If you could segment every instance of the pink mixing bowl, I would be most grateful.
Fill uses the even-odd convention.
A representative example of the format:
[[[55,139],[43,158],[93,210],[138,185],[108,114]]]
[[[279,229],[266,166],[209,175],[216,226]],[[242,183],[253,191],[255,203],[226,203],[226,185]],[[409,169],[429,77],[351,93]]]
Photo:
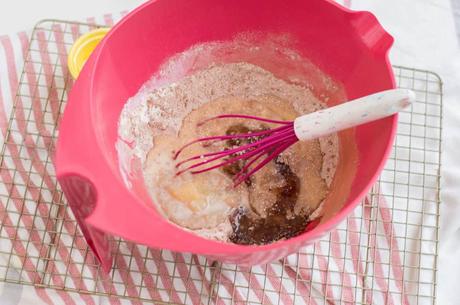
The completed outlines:
[[[347,97],[351,99],[394,87],[394,77],[386,54],[394,39],[382,29],[374,16],[367,12],[353,12],[327,0],[236,0],[232,1],[218,0],[159,0],[146,3],[128,15],[113,28],[89,59],[73,88],[61,123],[55,164],[59,181],[84,235],[106,271],[111,267],[110,241],[112,236],[120,236],[126,239],[153,247],[200,254],[223,261],[249,265],[266,263],[290,254],[331,230],[353,210],[375,182],[391,149],[397,123],[395,116],[358,127],[352,134],[352,144],[348,145],[346,134],[341,139],[341,158],[342,170],[338,170],[334,192],[339,195],[340,185],[350,184],[349,190],[335,199],[344,202],[326,209],[326,214],[318,224],[297,237],[262,246],[244,246],[207,240],[182,229],[164,219],[158,212],[146,192],[142,179],[132,181],[132,188],[127,188],[120,174],[115,146],[117,138],[117,122],[124,103],[139,90],[140,86],[153,75],[164,61],[196,44],[211,41],[229,41],[241,32],[288,33],[297,42],[291,47],[345,87]],[[353,149],[346,147],[354,147],[357,162],[353,162]]]

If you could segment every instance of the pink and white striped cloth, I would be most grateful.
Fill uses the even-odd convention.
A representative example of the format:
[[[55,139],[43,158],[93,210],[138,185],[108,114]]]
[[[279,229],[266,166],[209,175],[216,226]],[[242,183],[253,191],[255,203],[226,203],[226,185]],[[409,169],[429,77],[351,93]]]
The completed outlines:
[[[219,304],[244,304],[248,302],[268,304],[431,304],[431,294],[422,290],[433,286],[421,287],[420,281],[429,283],[433,276],[429,269],[434,267],[431,260],[435,253],[435,243],[429,244],[426,250],[421,240],[435,240],[436,229],[426,233],[421,224],[431,220],[424,213],[431,215],[436,212],[426,210],[425,206],[412,207],[414,215],[408,213],[410,202],[392,199],[389,203],[380,195],[368,197],[360,208],[337,229],[324,239],[279,263],[249,269],[223,265],[212,278],[218,288],[213,293],[212,301]],[[6,142],[6,151],[12,158],[10,163],[0,169],[0,178],[3,183],[0,192],[9,193],[15,199],[8,203],[1,196],[0,207],[0,219],[4,226],[2,232],[12,243],[0,245],[0,250],[13,248],[19,259],[9,261],[12,266],[27,266],[27,272],[18,275],[26,278],[32,282],[38,282],[41,276],[33,257],[45,256],[42,245],[48,243],[36,229],[36,220],[32,218],[35,206],[20,201],[22,189],[10,182],[20,178],[30,186],[31,202],[39,199],[39,185],[34,185],[36,179],[43,181],[50,190],[57,188],[51,163],[36,148],[36,140],[25,131],[30,131],[25,125],[26,101],[15,97],[30,38],[30,32],[22,32],[15,35],[0,37],[0,121],[1,143]],[[131,252],[134,258],[128,262],[122,254],[115,259],[118,270],[125,270],[129,267],[139,272],[131,273],[121,271],[115,272],[116,282],[104,281],[98,291],[169,302],[193,304],[207,303],[206,286],[211,280],[208,269],[201,268],[204,264],[204,259],[197,256],[150,250],[140,246],[123,243],[118,250],[124,253]],[[101,276],[94,268],[80,269],[78,262],[86,261],[90,267],[95,259],[90,255],[85,255],[85,242],[79,233],[74,241],[64,237],[54,241],[56,245],[55,261],[50,261],[47,271],[51,275],[50,284],[92,291],[91,281],[78,279]],[[22,305],[29,304],[125,304],[142,302],[41,288],[0,283],[0,304]],[[45,148],[53,145],[50,127],[43,123],[45,115],[57,116],[59,110],[58,97],[60,80],[47,77],[39,81],[36,76],[40,73],[32,62],[25,67],[30,89],[37,87],[37,82],[42,81],[50,100],[49,110],[43,109],[32,101],[32,111],[37,129],[43,137]],[[45,38],[38,49],[44,75],[53,75],[53,64]],[[14,205],[17,211],[24,212],[21,220],[29,230],[19,232],[13,225],[17,217],[6,213],[7,204]],[[22,133],[19,137],[7,133],[13,102],[16,101],[14,126]],[[111,25],[122,16],[110,14],[98,19],[90,18],[87,22]],[[77,229],[74,222],[63,221],[62,226],[68,236],[74,236]],[[394,184],[381,183],[381,189],[374,189],[376,194],[393,194]],[[143,276],[142,283],[147,288],[142,291],[134,287],[139,284],[139,273],[160,274],[159,279],[152,276]],[[68,75],[65,56],[58,56],[64,75]],[[40,173],[41,177],[27,177],[28,167]],[[58,27],[53,33],[55,40],[64,39]],[[50,212],[44,207],[37,213],[46,219]],[[72,219],[68,209],[61,212],[62,219]],[[415,190],[402,190],[402,198],[410,196]],[[25,141],[27,149],[19,151],[18,141]],[[45,229],[53,229],[50,223],[43,221],[40,225]],[[396,210],[391,208],[402,202],[406,206]],[[29,238],[31,243],[26,245],[20,241]],[[80,34],[76,27],[72,34],[76,37]],[[420,273],[420,266],[425,266],[426,273]],[[70,246],[81,250],[69,252]],[[10,259],[0,254],[0,261]],[[49,200],[58,200],[52,193]],[[57,53],[66,54],[65,47]],[[350,5],[350,1],[344,0],[344,5]],[[413,221],[413,227],[405,225]],[[173,269],[171,261],[177,262]],[[124,293],[124,287],[131,287]],[[425,302],[421,295],[427,295]],[[149,264],[144,262],[147,255]]]

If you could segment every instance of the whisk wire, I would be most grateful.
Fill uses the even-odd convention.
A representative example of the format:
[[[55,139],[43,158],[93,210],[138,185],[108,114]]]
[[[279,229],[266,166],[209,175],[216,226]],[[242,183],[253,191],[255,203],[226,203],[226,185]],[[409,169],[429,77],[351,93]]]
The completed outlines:
[[[254,156],[251,157],[247,159],[248,161],[239,172],[235,175],[233,179],[236,180],[240,177],[245,173],[246,173],[252,164],[253,164],[263,156],[266,154],[266,151],[262,151],[260,152]]]
[[[255,166],[255,167],[245,174],[239,177],[238,179],[234,180],[234,187],[236,187],[251,176],[255,174],[258,171],[264,166],[279,155],[282,152],[296,142],[296,140],[290,140],[292,141],[288,141],[282,142],[284,143],[280,145],[271,152],[270,152],[268,156]]]
[[[264,133],[260,132],[254,133],[239,134],[231,136],[219,136],[203,138],[198,139],[188,143],[181,148],[176,155],[182,152],[184,148],[188,147],[193,144],[201,142],[206,141],[206,139],[213,138],[221,141],[229,139],[234,139],[254,137],[264,135],[269,133],[280,134],[285,131],[289,131],[289,126],[285,126],[272,130],[268,130]],[[176,164],[176,168],[177,168],[186,163],[195,160],[213,156],[231,154],[246,150],[253,146],[257,146],[253,143],[232,149],[215,152],[208,153],[191,157],[180,162]],[[260,141],[259,144],[265,143]]]
[[[238,154],[238,155],[225,161],[213,166],[200,170],[190,172],[193,174],[201,173],[207,171],[230,164],[242,159],[246,159],[253,156],[259,152],[263,152],[277,144],[277,142],[281,141],[285,139],[290,135],[294,135],[293,132],[286,131],[286,132],[281,133],[267,137],[262,140],[233,149],[218,152],[218,155],[214,157],[192,165],[176,173],[177,176],[187,171],[200,166],[213,162],[231,155]],[[198,159],[198,156],[194,157],[191,159]],[[186,161],[185,159],[182,164]]]
[[[220,115],[206,119],[197,124],[197,126],[201,126],[211,121],[216,119],[231,118],[237,118],[253,120],[269,123],[280,124],[285,124],[287,125],[292,123],[292,121],[275,120],[271,119],[254,116],[249,115],[235,114],[222,114],[224,115]]]
[[[218,141],[245,138],[257,137],[269,134],[283,131],[288,129],[292,126],[286,125],[272,129],[265,130],[256,132],[252,132],[248,133],[231,135],[224,135],[205,137],[197,139],[193,141],[187,143],[180,148],[175,154],[173,158],[175,160],[176,160],[178,156],[182,153],[184,149],[194,144],[202,142],[205,142],[217,140]]]
[[[201,160],[178,171],[176,177],[186,172],[193,174],[198,174],[229,165],[242,160],[246,161],[243,167],[234,175],[233,179],[235,187],[243,182],[269,162],[275,158],[283,151],[298,141],[297,137],[294,130],[294,123],[290,121],[273,120],[249,115],[229,114],[224,114],[204,120],[197,125],[200,126],[216,119],[234,118],[254,120],[269,123],[281,125],[274,128],[260,131],[237,134],[206,137],[200,138],[185,144],[174,155],[175,160],[184,150],[194,144],[202,142],[251,139],[249,143],[240,145],[224,150],[193,156],[177,163],[176,168],[178,169],[185,164],[197,160]],[[219,163],[205,167],[205,165],[214,163],[214,161]],[[260,161],[263,156],[265,157]]]

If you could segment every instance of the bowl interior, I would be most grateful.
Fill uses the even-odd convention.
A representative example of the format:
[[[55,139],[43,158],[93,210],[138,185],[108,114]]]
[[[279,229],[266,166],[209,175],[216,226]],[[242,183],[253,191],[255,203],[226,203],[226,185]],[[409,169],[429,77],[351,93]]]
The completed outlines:
[[[288,44],[302,57],[307,59],[337,82],[343,86],[346,96],[350,99],[394,87],[393,77],[386,58],[387,50],[392,41],[390,36],[383,31],[373,16],[367,13],[353,13],[333,8],[335,4],[321,0],[305,1],[301,0],[285,1],[268,0],[226,1],[204,0],[199,2],[183,0],[158,0],[145,6],[135,14],[135,18],[127,18],[115,27],[104,41],[93,72],[92,103],[92,117],[98,142],[105,154],[114,175],[121,179],[115,147],[117,136],[117,123],[121,110],[127,99],[136,93],[145,81],[149,79],[167,59],[197,44],[213,41],[230,41],[242,33],[260,33],[274,35],[286,35],[290,38]],[[392,117],[358,127],[353,131],[341,133],[341,163],[336,180],[349,186],[345,193],[337,184],[334,200],[344,201],[338,208],[343,209],[356,204],[380,170],[391,145],[396,119]],[[141,191],[143,181],[137,181],[133,192],[142,201],[149,202],[146,192]],[[266,65],[274,69],[276,57],[264,59]],[[328,212],[331,219],[339,210],[335,208]],[[319,82],[315,88],[318,94],[324,89]],[[340,98],[331,98],[330,104],[341,102]]]

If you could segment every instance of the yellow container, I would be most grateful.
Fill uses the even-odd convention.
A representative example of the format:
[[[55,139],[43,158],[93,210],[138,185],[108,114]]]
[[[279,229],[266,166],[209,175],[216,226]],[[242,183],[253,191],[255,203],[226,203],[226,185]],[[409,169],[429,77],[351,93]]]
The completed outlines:
[[[104,37],[111,28],[100,28],[85,34],[78,38],[76,42],[72,46],[69,52],[68,57],[68,68],[72,76],[76,79],[88,58],[99,43]]]

